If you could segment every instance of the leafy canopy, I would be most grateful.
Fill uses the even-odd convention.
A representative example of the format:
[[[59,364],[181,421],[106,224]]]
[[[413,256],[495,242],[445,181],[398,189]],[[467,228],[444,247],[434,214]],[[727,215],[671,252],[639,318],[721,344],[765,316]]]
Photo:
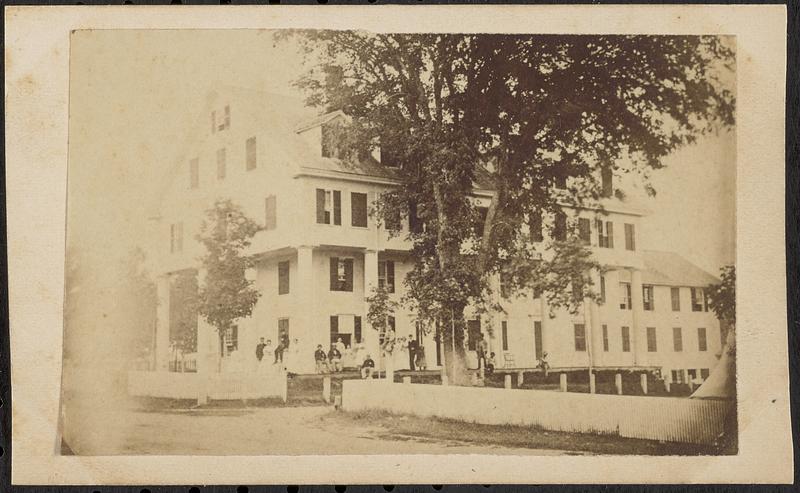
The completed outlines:
[[[736,273],[735,266],[731,265],[727,265],[720,269],[720,273],[721,282],[708,286],[707,291],[709,298],[709,304],[719,320],[729,323],[734,326],[736,322]]]
[[[245,271],[255,265],[255,259],[242,253],[251,243],[252,238],[260,228],[257,223],[245,215],[239,206],[228,200],[217,200],[213,207],[207,210],[196,239],[206,247],[206,253],[201,259],[202,266],[206,271],[205,279],[198,291],[198,311],[208,322],[216,328],[221,337],[236,319],[249,316],[261,294],[253,286],[254,281],[246,278]]]
[[[711,36],[624,36],[433,34],[386,34],[357,31],[312,31],[295,31],[309,63],[309,70],[297,84],[309,93],[309,103],[331,110],[343,110],[352,118],[347,159],[366,159],[379,145],[383,164],[392,167],[401,185],[382,196],[375,213],[384,219],[411,206],[420,226],[410,233],[416,266],[406,278],[411,300],[422,316],[435,317],[464,307],[468,302],[487,303],[492,299],[492,279],[503,273],[513,290],[532,289],[546,292],[551,304],[577,306],[592,283],[582,277],[590,269],[599,267],[573,234],[562,241],[532,243],[530,223],[543,216],[550,217],[564,207],[587,205],[596,208],[603,193],[601,175],[637,172],[646,179],[649,171],[661,167],[663,158],[681,146],[694,142],[699,135],[734,122],[734,96],[727,86],[735,55],[726,38]],[[477,208],[475,192],[481,189],[492,198],[487,211]],[[553,186],[570,176],[566,188]],[[544,227],[552,232],[554,226],[546,220]]]

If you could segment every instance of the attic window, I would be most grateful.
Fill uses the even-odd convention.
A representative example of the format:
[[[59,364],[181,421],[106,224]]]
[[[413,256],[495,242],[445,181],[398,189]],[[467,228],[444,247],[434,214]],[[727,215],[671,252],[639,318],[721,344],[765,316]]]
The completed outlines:
[[[211,111],[211,123],[212,133],[230,128],[230,105],[225,105],[223,112]]]

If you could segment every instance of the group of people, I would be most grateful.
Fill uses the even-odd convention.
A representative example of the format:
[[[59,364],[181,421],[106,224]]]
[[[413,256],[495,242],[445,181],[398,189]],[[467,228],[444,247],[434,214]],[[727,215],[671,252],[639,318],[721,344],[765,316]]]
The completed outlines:
[[[299,342],[296,338],[291,345],[288,338],[283,338],[279,341],[277,346],[273,347],[271,339],[267,339],[265,343],[265,337],[261,337],[259,342],[256,346],[255,354],[258,366],[260,366],[274,357],[272,364],[277,365],[285,370],[287,366],[285,360],[289,353],[294,354],[299,348]],[[294,356],[289,357],[293,358]]]
[[[318,343],[314,356],[317,373],[334,373],[343,371],[342,356],[343,352],[350,349],[343,343],[341,338],[338,338],[337,342],[332,344],[330,348],[326,353],[321,344]],[[361,378],[371,378],[373,374],[375,366],[374,361],[368,353],[360,366]]]

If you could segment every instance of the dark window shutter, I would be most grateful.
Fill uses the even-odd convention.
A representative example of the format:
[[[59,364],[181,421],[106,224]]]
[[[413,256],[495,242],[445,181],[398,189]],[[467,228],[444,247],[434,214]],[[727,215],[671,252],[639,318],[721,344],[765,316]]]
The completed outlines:
[[[508,349],[508,332],[507,321],[503,321],[501,322],[502,334],[502,349],[505,351],[509,350]]]
[[[338,291],[338,264],[339,260],[338,257],[330,257],[330,291]]]
[[[614,239],[613,222],[607,220],[606,225],[606,234],[607,238],[606,242],[608,248],[614,248]]]
[[[579,218],[579,234],[581,240],[584,245],[591,245],[591,236],[590,238],[591,233],[590,220],[586,218]]]
[[[316,191],[316,222],[319,224],[325,224],[325,190],[317,188]]]
[[[270,230],[275,229],[277,225],[276,222],[276,197],[273,195],[269,195],[265,200],[265,229]]]
[[[602,197],[611,197],[613,192],[613,171],[609,168],[603,168],[601,172],[602,180]]]
[[[354,335],[356,344],[362,342],[362,322],[360,316],[354,316]]]
[[[341,192],[337,190],[333,190],[333,203],[334,225],[341,225]]]
[[[411,232],[418,233],[422,231],[421,222],[419,219],[418,214],[417,206],[416,202],[409,202],[409,212],[408,216],[409,222],[409,229]]]
[[[537,212],[532,213],[529,217],[529,228],[532,242],[539,242],[543,241],[542,226],[542,216],[541,212]]]
[[[345,283],[344,290],[349,292],[353,292],[353,259],[345,259]]]
[[[393,293],[395,292],[395,278],[394,261],[386,261],[386,280],[387,288],[388,292]]]
[[[554,225],[554,236],[557,241],[566,241],[566,214],[562,211],[558,211],[555,216]]]
[[[330,318],[330,343],[336,342],[338,335],[338,324],[339,320],[337,315],[331,315]]]
[[[603,231],[603,220],[595,220],[595,226],[597,231],[598,243],[598,247],[607,247],[607,243],[604,236]]]
[[[351,195],[351,225],[357,227],[367,227],[367,194],[354,192]]]

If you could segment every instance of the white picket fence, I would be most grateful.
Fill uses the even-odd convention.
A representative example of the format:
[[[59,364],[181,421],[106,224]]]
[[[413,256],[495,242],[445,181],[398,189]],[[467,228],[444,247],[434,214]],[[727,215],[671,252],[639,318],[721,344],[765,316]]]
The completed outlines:
[[[378,380],[344,380],[343,384],[342,407],[349,412],[374,409],[421,416],[431,416],[484,424],[536,426],[546,430],[617,435],[624,437],[701,444],[711,444],[723,433],[724,419],[733,406],[731,401],[703,400],[683,398],[571,393],[540,390],[487,388],[394,383]]]
[[[132,396],[179,399],[198,399],[204,391],[210,400],[230,400],[255,399],[276,397],[286,401],[287,395],[287,382],[285,373],[213,373],[205,377],[198,373],[184,373],[160,371],[128,371],[127,393]]]

